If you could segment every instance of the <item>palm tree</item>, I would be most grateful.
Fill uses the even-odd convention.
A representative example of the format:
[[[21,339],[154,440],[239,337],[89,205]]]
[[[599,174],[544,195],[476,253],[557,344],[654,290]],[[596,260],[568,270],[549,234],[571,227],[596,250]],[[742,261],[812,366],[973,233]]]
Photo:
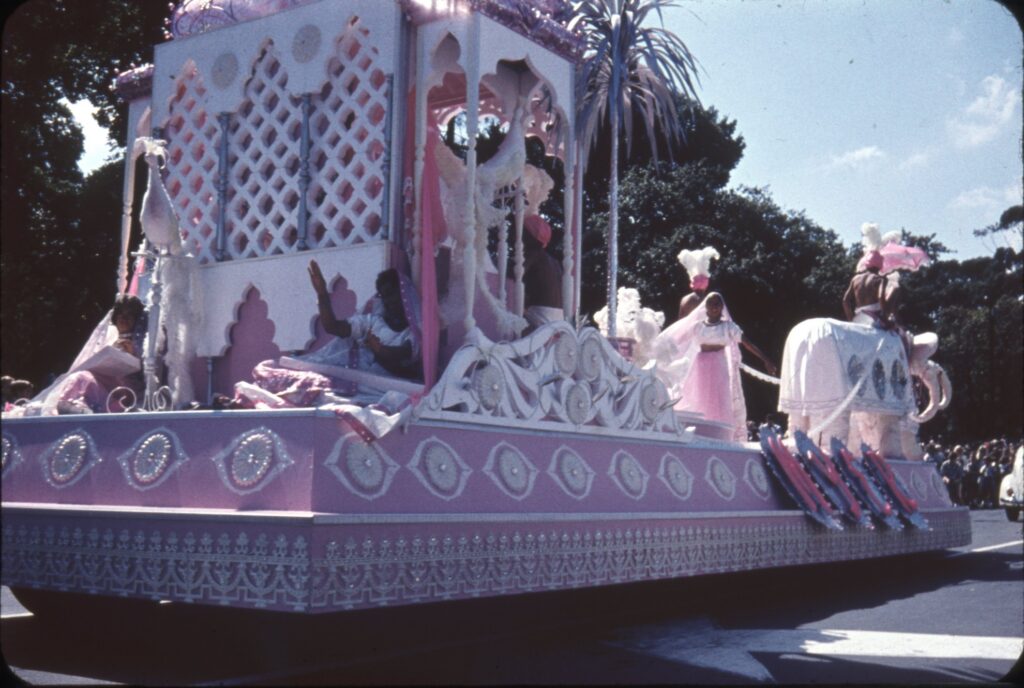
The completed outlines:
[[[581,32],[585,42],[584,62],[577,79],[577,116],[579,136],[589,150],[607,118],[611,134],[610,205],[608,237],[608,334],[615,337],[618,252],[618,176],[620,131],[625,137],[628,155],[631,150],[634,112],[642,118],[653,156],[657,161],[656,126],[668,143],[684,139],[685,135],[673,95],[674,91],[699,103],[694,86],[695,80],[699,85],[696,60],[681,39],[663,26],[663,9],[677,6],[672,0],[582,0],[575,8],[576,16],[570,26]],[[657,14],[661,26],[644,26],[652,13]]]

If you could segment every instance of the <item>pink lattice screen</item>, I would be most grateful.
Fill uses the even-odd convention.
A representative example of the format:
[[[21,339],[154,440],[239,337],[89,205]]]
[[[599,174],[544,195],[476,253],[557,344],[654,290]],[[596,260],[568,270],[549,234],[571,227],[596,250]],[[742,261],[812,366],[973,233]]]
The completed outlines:
[[[383,230],[388,81],[377,51],[370,43],[368,30],[354,18],[334,42],[324,86],[310,97],[309,126],[309,184],[306,196],[308,219],[306,242],[310,249],[347,245],[382,238]],[[301,227],[300,214],[303,112],[302,96],[288,91],[288,75],[272,42],[267,42],[253,66],[242,99],[228,126],[225,249],[227,259],[244,259],[298,251]],[[204,263],[216,260],[218,201],[217,188],[220,129],[215,115],[203,110],[204,83],[190,63],[177,81],[177,89],[169,105],[167,189],[180,219],[183,237],[189,250]]]

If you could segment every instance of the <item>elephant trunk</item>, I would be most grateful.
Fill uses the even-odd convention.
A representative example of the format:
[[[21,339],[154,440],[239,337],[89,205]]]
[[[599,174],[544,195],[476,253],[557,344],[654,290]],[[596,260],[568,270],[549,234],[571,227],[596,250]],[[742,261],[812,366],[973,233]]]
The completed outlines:
[[[910,418],[913,422],[920,424],[931,420],[939,410],[947,408],[951,401],[952,389],[947,375],[942,367],[933,361],[928,361],[923,370],[917,376],[927,388],[929,395],[929,401],[927,407],[919,414],[911,413]]]

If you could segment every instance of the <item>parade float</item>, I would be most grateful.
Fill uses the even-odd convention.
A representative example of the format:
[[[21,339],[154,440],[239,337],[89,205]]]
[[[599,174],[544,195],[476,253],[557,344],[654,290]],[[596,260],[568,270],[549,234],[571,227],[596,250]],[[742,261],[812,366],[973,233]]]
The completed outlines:
[[[574,130],[574,73],[582,55],[562,1],[477,0],[240,0],[180,3],[173,14],[172,39],[155,47],[153,64],[120,74],[115,85],[130,107],[118,292],[135,291],[148,303],[140,394],[112,390],[103,413],[70,413],[38,400],[5,415],[3,426],[2,582],[30,604],[90,595],[311,613],[603,585],[925,552],[969,543],[969,513],[951,503],[935,467],[912,457],[911,378],[928,367],[885,341],[867,359],[844,362],[824,393],[801,388],[787,400],[801,417],[796,445],[765,427],[761,444],[736,441],[729,426],[677,409],[657,371],[580,319],[580,152]],[[415,288],[404,292],[424,364],[414,379],[317,367],[300,356],[326,343],[308,273],[311,258],[324,272],[334,310],[341,319],[363,311],[380,271],[396,266]],[[526,137],[533,137],[564,176],[561,248],[563,318],[525,331],[523,230],[549,186],[526,161]],[[377,389],[394,404],[344,399],[303,407],[252,386],[253,367],[267,359]],[[501,123],[505,137],[497,153],[478,166],[476,140],[484,118]],[[132,253],[136,170],[149,173],[141,215],[145,244]],[[451,153],[438,134],[456,116],[465,133],[465,160]],[[211,399],[248,390],[249,408],[211,408]]]

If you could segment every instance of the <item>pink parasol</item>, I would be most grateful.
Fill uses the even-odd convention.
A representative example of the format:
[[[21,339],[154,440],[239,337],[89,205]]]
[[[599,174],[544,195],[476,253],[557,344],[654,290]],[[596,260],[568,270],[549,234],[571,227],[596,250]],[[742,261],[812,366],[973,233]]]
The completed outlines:
[[[923,249],[913,246],[907,246],[893,242],[883,245],[880,250],[883,257],[883,265],[880,272],[886,274],[898,270],[904,270],[915,271],[931,260]]]

